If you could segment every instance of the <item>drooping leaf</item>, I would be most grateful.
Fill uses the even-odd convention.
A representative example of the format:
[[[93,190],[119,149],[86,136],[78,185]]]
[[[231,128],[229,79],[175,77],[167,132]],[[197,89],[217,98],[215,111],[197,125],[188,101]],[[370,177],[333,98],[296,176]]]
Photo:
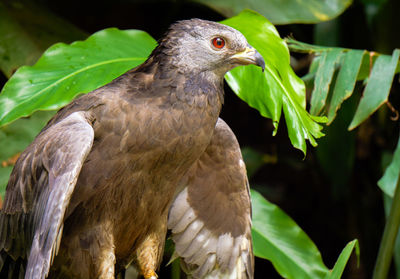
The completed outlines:
[[[336,81],[328,112],[328,123],[331,123],[335,117],[337,112],[344,100],[349,98],[353,92],[357,79],[358,74],[364,57],[365,51],[357,50],[351,50],[344,54],[344,60],[339,71]]]
[[[378,185],[385,194],[392,198],[394,197],[394,192],[396,188],[398,181],[400,173],[400,136],[398,142],[398,143],[393,156],[392,160],[390,164],[386,169],[382,178],[378,181]]]
[[[28,118],[22,118],[10,124],[0,128],[0,195],[3,195],[7,183],[14,163],[17,158],[19,153],[23,151],[33,140],[35,137],[45,125],[55,112],[45,111],[35,113]]]
[[[291,38],[287,38],[285,39],[291,51],[302,53],[310,53],[317,54],[312,63],[316,62],[319,66],[320,55],[325,52],[329,52],[335,50],[340,50],[344,52],[349,52],[353,50],[351,49],[336,47],[329,47],[309,44],[297,41]],[[375,61],[378,55],[378,54],[374,52],[370,52],[368,56],[364,55],[359,71],[357,78],[357,81],[363,80],[368,78],[370,71],[371,66]],[[396,71],[397,73],[400,72],[400,64]]]
[[[352,122],[349,127],[350,130],[355,128],[360,124],[380,107],[383,103],[387,101],[391,86],[394,76],[399,60],[400,50],[394,50],[392,57],[388,56],[379,56],[375,62],[371,72],[370,77]]]
[[[318,115],[322,110],[325,106],[330,86],[335,69],[336,62],[338,61],[343,51],[339,49],[334,49],[331,51],[323,53],[319,62],[319,66],[315,76],[314,89],[312,93],[310,113],[314,115]]]
[[[51,110],[56,109],[70,102],[77,94],[89,92],[103,85],[144,61],[156,44],[155,40],[145,32],[136,30],[121,31],[115,28],[111,28],[97,32],[84,41],[78,41],[69,45],[57,44],[49,48],[33,67],[21,67],[5,85],[0,95],[0,126],[4,125],[15,120],[20,117],[29,115],[38,110]]]
[[[251,0],[195,0],[195,1],[206,5],[214,9],[227,17],[233,16],[245,9],[251,9],[256,11],[266,17],[274,24],[307,23],[315,23],[331,19],[342,13],[352,2],[352,0],[332,0],[328,1],[312,0],[305,1],[288,0],[284,1],[278,0],[259,1]]]
[[[82,39],[87,36],[85,33],[66,21],[54,15],[43,7],[31,1],[23,0],[2,0],[0,3],[0,69],[8,78],[22,65],[30,65],[34,64],[43,52],[51,45],[57,42],[71,42],[78,39]]]
[[[253,222],[252,231],[254,252],[256,256],[270,260],[282,277],[298,279],[303,278],[311,278],[309,279],[323,278],[328,275],[329,270],[323,263],[320,253],[315,245],[294,221],[275,205],[270,203],[257,192],[253,190],[251,192],[253,211]]]
[[[308,81],[315,77],[315,83],[317,87],[325,86],[323,95],[328,94],[330,80],[331,66],[328,67],[321,65],[323,58],[333,52],[343,52],[344,58],[339,60],[339,73],[328,109],[329,124],[332,122],[342,102],[353,94],[355,82],[364,79],[367,85],[353,120],[350,125],[349,129],[353,129],[367,118],[383,104],[387,100],[394,74],[400,72],[399,54],[400,50],[395,50],[392,56],[379,54],[374,52],[368,52],[360,50],[354,50],[342,48],[320,46],[303,43],[290,38],[286,40],[290,49],[296,52],[316,53],[318,60],[314,60],[312,64],[314,69],[318,64],[318,71],[324,69],[328,73],[325,77],[326,81],[322,82],[312,73],[307,74],[304,78]],[[319,98],[320,95],[311,98]],[[313,108],[313,112],[318,112]]]
[[[289,59],[289,52],[285,42],[280,37],[274,26],[266,19],[262,16],[252,11],[247,10],[236,16],[221,22],[237,29],[243,33],[250,44],[258,50],[264,58],[266,63],[266,68],[263,74],[259,68],[253,66],[239,67],[227,73],[226,80],[235,93],[252,107],[256,108],[263,116],[268,117],[272,119],[275,127],[274,133],[276,133],[282,110],[283,109],[290,139],[294,147],[306,152],[306,145],[305,140],[308,139],[312,145],[316,145],[315,139],[324,135],[321,131],[322,127],[316,122],[324,122],[325,118],[311,116],[305,109],[305,90],[304,83],[295,74],[290,66]]]
[[[358,260],[359,258],[359,253],[360,255],[358,240],[356,239],[347,244],[341,253],[334,267],[330,272],[325,278],[326,279],[340,279],[344,270],[345,267],[351,255],[353,250],[355,249]]]

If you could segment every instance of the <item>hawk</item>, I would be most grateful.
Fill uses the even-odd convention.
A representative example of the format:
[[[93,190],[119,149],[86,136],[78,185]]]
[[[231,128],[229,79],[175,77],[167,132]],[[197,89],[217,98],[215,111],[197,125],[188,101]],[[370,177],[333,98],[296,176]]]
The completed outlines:
[[[238,65],[256,64],[264,69],[264,60],[239,31],[218,23],[193,18],[173,24],[145,62],[104,86],[76,99],[59,111],[20,156],[10,176],[0,217],[0,278],[117,278],[132,263],[146,279],[155,278],[162,256],[167,230],[171,229],[177,255],[181,257],[184,269],[193,278],[253,278],[253,258],[250,229],[251,225],[251,208],[246,173],[239,146],[233,133],[219,117],[224,96],[223,79],[225,73]]]

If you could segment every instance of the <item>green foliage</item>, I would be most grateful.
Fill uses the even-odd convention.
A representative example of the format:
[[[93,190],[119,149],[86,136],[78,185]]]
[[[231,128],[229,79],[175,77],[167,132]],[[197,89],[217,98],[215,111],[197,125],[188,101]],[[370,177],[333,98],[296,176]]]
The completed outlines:
[[[328,94],[330,85],[332,80],[335,69],[335,65],[337,60],[339,60],[341,54],[341,50],[337,49],[328,52],[324,52],[321,56],[319,62],[319,66],[316,75],[314,85],[314,89],[312,93],[310,113],[317,115],[321,112],[326,103],[326,99]]]
[[[374,64],[366,87],[352,122],[349,127],[349,129],[353,129],[363,122],[383,104],[387,102],[389,94],[395,73],[397,65],[399,60],[400,50],[394,50],[392,57],[384,56],[379,56],[376,60]]]
[[[20,68],[5,85],[0,95],[0,125],[4,125],[22,116],[27,116],[37,110],[50,110],[59,108],[71,101],[77,94],[89,92],[109,82],[116,77],[144,61],[155,45],[155,41],[144,32],[132,30],[122,31],[115,29],[106,29],[93,35],[83,42],[76,42],[70,45],[57,44],[48,49],[34,66]],[[289,136],[294,146],[306,153],[306,138],[315,146],[315,139],[322,136],[321,127],[316,121],[323,122],[324,118],[310,116],[305,109],[305,88],[303,83],[293,72],[289,63],[289,53],[286,45],[272,25],[263,17],[253,11],[245,11],[239,15],[223,22],[242,31],[252,45],[259,50],[266,60],[266,70],[263,74],[257,67],[240,67],[227,74],[226,79],[234,91],[251,106],[259,110],[263,116],[272,118],[275,124],[275,133],[281,115],[282,107],[286,117]]]
[[[246,9],[251,9],[257,11],[267,18],[274,24],[307,23],[314,23],[331,19],[342,13],[352,2],[352,0],[332,0],[328,1],[312,0],[304,1],[288,0],[284,1],[278,0],[261,1],[253,0],[194,0],[212,8],[224,15],[230,17],[235,15]]]
[[[105,84],[126,71],[143,62],[155,45],[155,41],[144,32],[133,30],[122,31],[115,29],[106,29],[93,35],[83,42],[76,42],[70,45],[58,44],[48,49],[34,66],[20,68],[4,87],[0,95],[0,135],[0,161],[7,161],[27,146],[52,114],[52,112],[34,112],[38,110],[48,110],[57,109],[69,102],[78,94],[88,92]],[[262,115],[273,120],[276,134],[283,109],[290,139],[295,147],[306,153],[306,138],[315,147],[317,138],[322,137],[321,126],[316,122],[324,122],[326,118],[310,115],[306,110],[305,85],[294,73],[289,64],[289,54],[287,46],[271,23],[259,14],[251,11],[245,11],[239,15],[223,22],[241,31],[252,45],[260,51],[267,63],[265,73],[252,66],[240,67],[227,74],[226,79],[236,94],[251,106],[259,110]],[[344,248],[332,272],[323,264],[320,252],[300,227],[281,210],[261,197],[257,192],[252,191],[254,224],[253,228],[254,250],[257,256],[270,260],[284,278],[340,278],[352,250],[359,247],[354,240]],[[314,113],[327,111],[331,122],[342,102],[351,95],[356,81],[368,77],[370,68],[369,61],[374,62],[375,57],[370,58],[362,51],[318,47],[293,42],[292,47],[319,54],[309,74],[318,76],[318,85],[312,99],[312,109]],[[231,1],[226,5],[219,1],[198,0],[226,14],[237,13],[245,6],[255,8],[276,23],[303,22],[313,22],[330,19],[340,13],[350,4],[351,0],[320,1],[314,0],[306,4],[295,1],[269,1],[264,3],[251,1]],[[18,13],[5,12],[5,6],[0,2],[0,33],[13,34],[9,39],[0,41],[0,67],[9,77],[17,65],[33,63],[43,47],[35,47],[34,40],[38,35],[28,36],[19,24],[26,18],[26,23],[34,20],[28,16],[18,18]],[[10,166],[0,169],[0,187],[4,186],[11,170]],[[340,70],[336,82],[333,97],[329,99],[329,89],[335,81],[333,75],[339,65]],[[63,30],[64,22],[54,23],[54,30]],[[395,67],[395,56],[383,62]],[[265,158],[257,157],[254,169],[258,168]],[[27,34],[42,34],[33,28]],[[17,119],[25,115],[31,118]],[[48,23],[50,31],[53,25]],[[55,39],[50,37],[47,43]]]
[[[231,26],[242,32],[248,40],[248,42],[262,54],[266,62],[266,67],[263,73],[259,71],[256,67],[239,67],[227,73],[226,80],[235,93],[252,107],[257,109],[261,115],[272,119],[275,127],[274,133],[276,133],[282,110],[283,109],[290,139],[294,147],[299,149],[306,153],[306,139],[308,139],[313,146],[317,145],[315,138],[323,137],[322,128],[317,122],[325,122],[325,118],[311,116],[305,109],[306,104],[305,99],[305,88],[304,84],[295,74],[290,66],[290,58],[288,49],[284,41],[280,37],[274,26],[266,19],[260,15],[251,11],[247,10],[236,16],[222,22]]]
[[[256,256],[270,260],[278,272],[285,278],[301,279],[302,278],[316,279],[321,278],[328,278],[332,279],[341,278],[342,273],[350,255],[358,240],[354,240],[347,245],[341,254],[332,272],[324,265],[320,253],[315,245],[294,221],[275,205],[269,202],[265,199],[256,191],[252,190],[251,192],[253,211],[253,220],[252,233],[254,244],[254,252]],[[358,246],[355,247],[358,255]]]
[[[349,52],[344,54],[343,61],[337,77],[332,97],[330,101],[330,106],[327,115],[329,122],[327,123],[331,123],[336,116],[337,111],[340,107],[344,100],[348,99],[352,94],[355,87],[356,82],[358,74],[360,70],[363,59],[366,52],[359,50],[349,50]]]
[[[70,45],[59,43],[49,48],[34,66],[23,66],[11,77],[2,90],[0,97],[0,126],[7,124],[23,116],[28,116],[38,110],[52,110],[60,108],[70,102],[77,94],[89,92],[103,85],[144,61],[155,46],[156,41],[143,31],[132,30],[122,31],[112,28],[95,33],[83,42],[78,41]]]
[[[355,84],[357,80],[366,79],[366,86],[363,94],[352,121],[349,126],[350,130],[358,126],[379,108],[383,104],[387,101],[394,75],[396,71],[399,71],[398,65],[400,50],[395,50],[391,56],[372,53],[368,56],[366,51],[354,50],[341,48],[314,46],[299,42],[292,39],[287,39],[290,49],[299,52],[306,52],[313,53],[320,56],[317,62],[319,67],[314,65],[315,73],[315,79],[311,102],[311,113],[316,115],[327,114],[329,118],[329,123],[333,121],[337,111],[344,100],[350,97],[353,92]],[[337,67],[340,69],[335,85],[330,83]],[[328,93],[332,85],[334,87],[332,96],[329,98]],[[368,59],[373,55],[378,56],[376,59]]]
[[[373,276],[372,278],[375,279],[387,278],[392,260],[393,253],[395,245],[399,230],[400,220],[400,186],[397,184],[395,191],[392,202],[390,210],[388,215],[379,249],[378,255],[375,266]]]
[[[354,240],[349,243],[346,246],[341,253],[334,267],[330,272],[325,278],[326,279],[336,279],[341,278],[342,274],[352,252],[355,249],[356,254],[359,261],[359,253],[360,255],[359,245],[357,240]]]
[[[383,176],[378,182],[378,185],[385,194],[392,198],[394,197],[394,193],[397,186],[400,173],[400,137],[390,165],[387,167]]]
[[[333,121],[339,108],[343,101],[352,95],[357,81],[364,80],[365,88],[362,96],[348,128],[350,130],[355,128],[368,118],[385,103],[387,103],[395,73],[400,71],[399,59],[400,50],[396,49],[391,56],[358,50],[352,50],[341,48],[334,48],[315,46],[301,43],[292,39],[287,39],[289,46],[294,51],[314,53],[318,56],[314,61],[309,73],[306,78],[315,77],[313,94],[311,98],[311,112],[318,115],[328,115],[329,123]],[[400,192],[396,187],[399,178],[400,160],[400,149],[398,144],[391,165],[386,169],[385,174],[378,184],[385,193],[394,199],[382,239],[379,253],[374,272],[374,278],[386,278],[391,262],[392,251],[398,231],[400,215]],[[331,83],[338,68],[339,69],[335,85]],[[332,160],[326,154],[320,158]],[[339,137],[343,134],[335,133]],[[396,189],[396,197],[393,196]],[[331,178],[332,182],[336,180]]]
[[[393,257],[394,257],[394,261],[393,261],[395,265],[396,271],[399,271],[400,269],[400,234],[397,234],[396,241],[395,241]],[[384,206],[386,218],[390,217],[389,216],[393,201],[393,198],[389,197],[388,195],[384,194]],[[396,272],[396,279],[400,279],[400,272]]]

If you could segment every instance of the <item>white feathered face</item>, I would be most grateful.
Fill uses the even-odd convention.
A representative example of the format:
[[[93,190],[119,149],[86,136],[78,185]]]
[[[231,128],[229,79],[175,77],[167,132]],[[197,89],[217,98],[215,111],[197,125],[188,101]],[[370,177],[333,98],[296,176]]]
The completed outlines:
[[[201,72],[210,71],[222,76],[228,71],[239,65],[256,64],[264,69],[265,65],[263,58],[253,47],[249,45],[245,37],[238,31],[225,25],[213,22],[197,19],[192,19],[178,22],[172,26],[168,34],[168,43],[167,47],[173,62],[191,72]]]

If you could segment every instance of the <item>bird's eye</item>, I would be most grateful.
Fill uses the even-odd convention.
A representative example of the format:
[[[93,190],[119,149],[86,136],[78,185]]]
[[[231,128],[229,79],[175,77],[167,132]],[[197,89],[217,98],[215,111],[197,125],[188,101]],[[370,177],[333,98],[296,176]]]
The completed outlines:
[[[220,49],[222,49],[225,45],[225,40],[223,38],[219,37],[216,37],[212,39],[212,44],[215,48]]]

